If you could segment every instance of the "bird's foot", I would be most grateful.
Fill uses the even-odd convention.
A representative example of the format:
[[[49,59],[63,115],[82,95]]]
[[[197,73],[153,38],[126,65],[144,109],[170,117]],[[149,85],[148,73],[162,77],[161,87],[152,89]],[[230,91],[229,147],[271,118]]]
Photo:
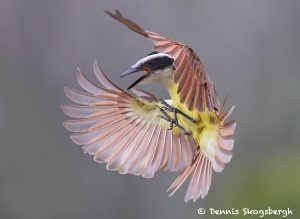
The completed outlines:
[[[169,126],[168,130],[172,130],[174,127],[178,127],[183,133],[183,134],[188,135],[192,134],[189,132],[178,123],[177,117],[173,118],[165,111],[164,107],[162,107],[155,105],[161,110],[159,111],[163,114],[159,116],[159,117],[169,122],[170,122],[170,126]]]
[[[174,120],[178,121],[177,120],[177,114],[179,114],[183,116],[189,120],[190,121],[194,123],[198,121],[197,120],[191,117],[180,110],[179,109],[172,106],[168,104],[165,100],[161,99],[158,99],[163,106],[162,108],[161,106],[161,108],[170,112],[173,112],[174,114]]]

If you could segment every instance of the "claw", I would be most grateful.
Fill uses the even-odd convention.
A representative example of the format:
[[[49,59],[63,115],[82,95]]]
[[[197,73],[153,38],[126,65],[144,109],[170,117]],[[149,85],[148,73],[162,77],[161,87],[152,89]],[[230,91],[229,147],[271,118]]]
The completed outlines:
[[[161,107],[157,105],[154,105],[161,110],[162,110],[162,107]]]
[[[164,105],[162,106],[154,105],[159,108],[162,115],[158,116],[159,117],[169,122],[170,122],[168,130],[172,130],[174,127],[178,127],[185,135],[189,135],[192,134],[185,129],[185,128],[178,124],[177,113],[178,113],[184,116],[193,122],[196,122],[196,120],[190,117],[178,109],[169,105],[169,104],[162,99],[159,99],[159,101]],[[165,111],[174,112],[174,116],[173,118]]]
[[[165,100],[161,99],[158,99],[158,101],[160,101],[164,106],[159,108],[162,108],[160,109],[166,110],[170,112],[174,112],[174,119],[177,120],[177,113],[183,116],[189,120],[194,123],[198,121],[197,120],[191,117],[180,110],[168,104]]]

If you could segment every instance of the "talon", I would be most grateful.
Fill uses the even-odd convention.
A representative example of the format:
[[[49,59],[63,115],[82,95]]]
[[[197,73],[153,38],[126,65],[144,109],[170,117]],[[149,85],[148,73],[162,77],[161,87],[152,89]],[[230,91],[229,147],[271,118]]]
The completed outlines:
[[[161,99],[159,99],[163,106],[154,105],[160,109],[160,111],[163,115],[159,117],[169,122],[170,122],[170,127],[166,130],[171,130],[175,127],[177,127],[181,130],[184,135],[191,135],[191,132],[188,132],[185,128],[178,124],[177,113],[178,113],[183,116],[190,120],[192,122],[196,122],[197,120],[187,115],[178,109],[172,106],[171,106],[165,101]],[[172,112],[174,113],[174,117],[172,118],[166,111]]]
[[[191,122],[195,123],[199,121],[193,118],[191,121]]]
[[[185,130],[184,135],[191,135],[191,132],[186,131]]]
[[[182,127],[180,129],[183,133],[185,135],[190,135],[191,133],[187,131],[187,130]],[[179,126],[178,125],[178,127],[179,127]]]
[[[158,99],[163,106],[159,108],[162,108],[160,109],[166,110],[170,112],[174,112],[174,120],[177,121],[177,113],[178,113],[186,118],[190,121],[194,123],[198,121],[197,120],[191,117],[180,110],[168,104],[165,100],[161,99]]]
[[[162,107],[161,107],[157,105],[154,105],[161,110],[162,110]]]

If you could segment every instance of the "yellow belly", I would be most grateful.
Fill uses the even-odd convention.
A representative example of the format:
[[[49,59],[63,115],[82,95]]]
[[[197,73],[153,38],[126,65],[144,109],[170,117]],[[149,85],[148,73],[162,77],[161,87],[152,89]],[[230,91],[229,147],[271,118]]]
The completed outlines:
[[[178,94],[177,95],[178,84],[174,84],[169,87],[169,91],[172,101],[172,105],[180,110],[184,113],[197,120],[197,122],[193,123],[186,118],[182,116],[177,114],[178,123],[188,131],[191,132],[194,139],[199,149],[203,150],[208,157],[212,156],[214,153],[214,149],[216,144],[218,133],[219,121],[217,121],[217,117],[215,113],[211,112],[206,109],[205,111],[201,112],[197,110],[190,111],[185,104],[180,102],[180,98]]]

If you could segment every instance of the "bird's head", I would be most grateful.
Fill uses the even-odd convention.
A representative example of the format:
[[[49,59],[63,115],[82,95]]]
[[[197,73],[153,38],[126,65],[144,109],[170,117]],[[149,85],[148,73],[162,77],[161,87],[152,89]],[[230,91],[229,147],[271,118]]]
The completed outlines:
[[[155,82],[159,83],[164,81],[162,80],[168,80],[168,77],[170,77],[174,70],[175,69],[173,65],[174,60],[170,55],[163,53],[159,53],[155,51],[154,51],[138,61],[127,70],[127,71],[120,75],[120,77],[123,77],[131,74],[137,72],[143,72],[144,74],[129,86],[128,89],[130,89],[138,84],[142,82],[146,82],[150,83]]]

